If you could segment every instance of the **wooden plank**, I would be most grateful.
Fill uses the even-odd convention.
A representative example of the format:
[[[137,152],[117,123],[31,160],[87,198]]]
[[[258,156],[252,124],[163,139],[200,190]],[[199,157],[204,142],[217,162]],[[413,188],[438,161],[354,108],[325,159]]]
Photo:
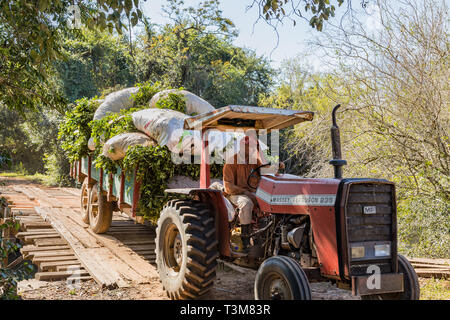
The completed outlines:
[[[414,270],[418,276],[421,277],[429,278],[430,277],[442,279],[450,279],[450,270],[435,269],[427,268],[422,269],[418,268]]]
[[[58,213],[58,219],[70,231],[72,235],[80,241],[84,247],[89,248],[100,248],[100,246],[94,237],[93,237],[82,227],[76,223],[71,219],[65,215],[64,210],[56,209],[55,213]]]
[[[144,250],[146,251],[151,250],[155,251],[154,250],[156,246],[156,245],[154,242],[146,245],[129,245],[128,247],[134,251]]]
[[[71,250],[63,250],[59,251],[43,251],[33,252],[29,252],[29,255],[33,255],[35,257],[55,257],[62,256],[73,255],[73,251]]]
[[[88,230],[91,234],[97,238],[103,245],[109,249],[121,260],[128,265],[135,271],[139,274],[146,279],[145,282],[150,281],[150,279],[158,279],[159,277],[157,270],[141,257],[129,248],[123,246],[123,244],[115,238],[109,235],[103,234],[99,235],[94,233],[90,230]]]
[[[21,250],[22,253],[30,252],[47,251],[55,250],[70,249],[70,247],[66,245],[54,246],[49,246],[39,247],[31,245],[27,245],[21,248]]]
[[[450,270],[450,266],[446,265],[434,264],[416,263],[411,263],[414,268],[430,268],[446,270]]]
[[[22,237],[34,235],[38,235],[59,234],[53,229],[39,229],[41,230],[34,231],[30,231],[18,232],[16,235],[16,237]]]
[[[47,262],[56,261],[61,261],[76,260],[76,259],[75,255],[71,254],[63,256],[59,256],[53,257],[54,256],[46,257],[34,257],[32,260],[33,263]]]
[[[45,219],[48,219],[52,225],[64,238],[71,247],[74,253],[85,269],[89,272],[96,282],[100,284],[103,287],[110,288],[114,288],[118,286],[116,277],[103,267],[103,263],[95,258],[97,251],[102,248],[85,248],[77,238],[73,236],[70,232],[58,219],[57,215],[52,213],[50,208],[36,207],[36,211]]]
[[[44,239],[61,239],[60,235],[56,233],[57,234],[52,234],[36,235],[26,236],[25,235],[24,240],[26,243],[30,243],[35,240]]]
[[[69,277],[74,276],[74,272],[70,270],[66,270],[68,271],[45,272],[39,272],[35,274],[35,279],[42,281],[57,280],[63,280],[68,278]],[[87,276],[89,275],[86,271],[84,272],[80,272],[77,276]],[[76,276],[71,278],[76,280]]]
[[[42,247],[47,246],[66,245],[67,245],[67,241],[66,241],[63,239],[37,239],[34,241],[37,246],[41,246]]]
[[[81,265],[78,260],[69,260],[65,261],[47,262],[42,262],[39,267],[43,270],[56,269],[56,267],[61,266],[68,265],[75,266],[79,266],[81,269]]]
[[[437,259],[419,258],[406,258],[412,263],[418,263],[433,264],[450,265],[450,259]]]

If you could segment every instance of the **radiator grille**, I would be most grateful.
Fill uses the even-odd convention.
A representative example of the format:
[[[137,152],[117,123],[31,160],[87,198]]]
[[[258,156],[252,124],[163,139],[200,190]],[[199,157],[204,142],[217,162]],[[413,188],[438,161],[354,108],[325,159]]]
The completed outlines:
[[[347,238],[349,246],[353,243],[377,241],[392,241],[393,233],[392,223],[393,219],[393,208],[395,205],[393,198],[394,187],[389,184],[376,184],[367,183],[363,184],[352,184],[350,187],[347,202],[346,218],[347,230]],[[361,275],[366,275],[367,267],[374,264],[379,266],[382,273],[387,273],[392,272],[391,259],[374,259],[376,260],[354,261],[350,261],[350,272],[352,276]],[[364,214],[364,207],[368,207],[375,208],[376,213],[368,214]]]

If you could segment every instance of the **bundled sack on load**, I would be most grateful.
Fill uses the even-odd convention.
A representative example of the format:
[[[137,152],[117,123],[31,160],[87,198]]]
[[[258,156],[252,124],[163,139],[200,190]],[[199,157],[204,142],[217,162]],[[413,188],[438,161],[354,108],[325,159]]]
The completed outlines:
[[[111,112],[116,113],[120,112],[120,110],[125,109],[129,109],[133,107],[133,101],[132,95],[136,94],[140,89],[137,87],[132,87],[117,91],[107,95],[94,114],[94,120],[98,120],[101,119]]]
[[[216,109],[209,103],[200,97],[188,91],[184,90],[173,89],[169,89],[165,90],[159,92],[153,96],[149,103],[149,108],[156,108],[156,105],[159,100],[168,97],[169,93],[177,94],[182,96],[184,100],[186,105],[184,113],[188,115],[193,115],[205,113],[210,112]]]
[[[138,130],[146,134],[155,140],[161,146],[167,146],[169,150],[175,153],[183,153],[188,152],[193,155],[200,155],[202,142],[200,133],[199,131],[183,130],[184,121],[188,116],[178,111],[166,109],[145,109],[133,113],[132,116],[133,123]],[[217,150],[223,150],[234,138],[233,133],[214,131],[210,131],[208,137],[210,151]]]
[[[106,156],[112,160],[119,160],[125,157],[125,155],[129,147],[136,145],[151,146],[155,146],[158,144],[152,139],[143,133],[133,132],[131,133],[123,133],[118,135],[111,138],[104,144],[103,149],[102,155]]]

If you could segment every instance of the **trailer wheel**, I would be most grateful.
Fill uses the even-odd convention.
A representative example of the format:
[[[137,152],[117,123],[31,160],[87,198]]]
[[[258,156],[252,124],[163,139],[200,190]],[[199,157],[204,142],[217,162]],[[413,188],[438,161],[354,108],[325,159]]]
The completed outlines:
[[[218,252],[214,219],[206,205],[198,201],[186,200],[172,200],[165,205],[159,217],[156,232],[156,260],[159,276],[165,291],[171,299],[194,299],[206,293],[212,288],[216,273]]]
[[[86,223],[87,224],[89,224],[89,195],[88,178],[85,178],[81,187],[81,198],[80,196],[81,202],[81,215],[82,221]]]
[[[404,279],[404,292],[382,294],[374,295],[369,295],[361,296],[361,300],[419,300],[420,296],[420,286],[418,278],[416,273],[414,269],[408,260],[402,255],[398,255],[398,272],[403,273]]]
[[[93,231],[98,234],[107,232],[111,224],[112,220],[113,207],[112,203],[107,201],[106,196],[100,191],[97,182],[92,188],[90,193],[89,202],[89,220],[90,226]]]
[[[311,291],[307,277],[300,264],[293,259],[285,256],[275,256],[264,261],[259,268],[256,276],[254,289],[256,300],[311,300]]]

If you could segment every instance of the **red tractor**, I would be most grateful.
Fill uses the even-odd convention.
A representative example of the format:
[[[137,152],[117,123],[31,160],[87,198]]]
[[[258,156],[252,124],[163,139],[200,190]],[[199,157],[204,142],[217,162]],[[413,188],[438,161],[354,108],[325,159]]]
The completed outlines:
[[[201,167],[200,188],[180,189],[169,189],[165,192],[183,194],[184,200],[172,200],[165,205],[158,221],[156,244],[157,266],[163,286],[172,299],[195,298],[204,294],[213,286],[218,257],[258,269],[255,284],[255,299],[311,299],[310,281],[332,281],[342,288],[351,289],[353,294],[365,299],[419,299],[419,287],[417,275],[407,259],[397,253],[396,195],[394,183],[386,180],[359,178],[342,178],[342,167],[347,162],[341,159],[339,132],[335,115],[339,105],[334,108],[332,113],[333,125],[331,129],[333,158],[329,163],[334,166],[335,177],[327,179],[310,179],[288,174],[260,175],[256,196],[261,214],[253,221],[250,237],[251,249],[245,254],[233,252],[230,248],[230,237],[233,224],[228,221],[227,211],[222,191],[207,188],[210,184],[207,141],[203,142]],[[204,134],[208,129],[223,130],[233,128],[272,131],[313,119],[313,112],[238,106],[228,106],[209,113],[196,116],[185,121],[185,129],[201,129]],[[258,174],[258,169],[250,174]]]

